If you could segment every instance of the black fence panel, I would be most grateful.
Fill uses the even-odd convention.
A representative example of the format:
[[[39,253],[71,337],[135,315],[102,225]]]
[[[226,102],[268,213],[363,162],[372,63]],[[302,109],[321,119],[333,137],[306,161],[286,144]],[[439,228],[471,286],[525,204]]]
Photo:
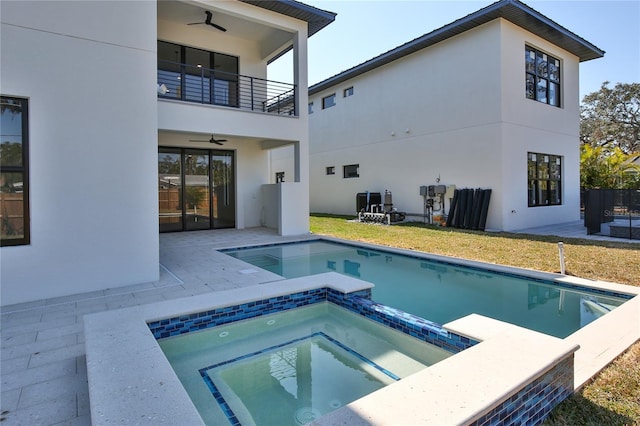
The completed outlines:
[[[597,234],[620,238],[635,239],[640,239],[640,189],[590,189],[582,191],[582,196],[584,208],[584,224],[587,229],[587,235]]]

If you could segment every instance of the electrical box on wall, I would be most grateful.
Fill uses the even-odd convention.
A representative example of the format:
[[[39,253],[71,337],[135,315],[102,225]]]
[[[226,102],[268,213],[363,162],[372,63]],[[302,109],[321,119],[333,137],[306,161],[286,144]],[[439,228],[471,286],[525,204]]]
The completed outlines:
[[[453,197],[455,192],[456,186],[454,185],[449,185],[446,187],[445,198],[448,199],[454,198]]]
[[[427,186],[420,186],[420,195],[422,196],[426,196],[427,194]]]
[[[444,185],[435,185],[434,188],[434,193],[437,194],[442,194],[446,193],[446,186]]]

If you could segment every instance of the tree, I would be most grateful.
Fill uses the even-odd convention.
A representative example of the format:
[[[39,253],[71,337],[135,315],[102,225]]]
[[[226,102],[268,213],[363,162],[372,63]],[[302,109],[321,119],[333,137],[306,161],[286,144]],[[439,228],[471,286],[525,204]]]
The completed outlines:
[[[607,150],[602,146],[593,147],[588,144],[581,144],[580,172],[580,179],[581,187],[589,189],[598,188],[615,189],[638,188],[640,184],[640,167],[632,162],[638,155],[627,155],[618,147]]]
[[[608,88],[609,82],[605,80],[599,91],[586,95],[582,101],[581,110],[580,137],[583,144],[587,144],[594,148],[601,147],[606,151],[611,151],[617,147],[625,154],[631,154],[635,152],[640,152],[640,83],[632,83],[628,84],[618,83],[612,88]]]

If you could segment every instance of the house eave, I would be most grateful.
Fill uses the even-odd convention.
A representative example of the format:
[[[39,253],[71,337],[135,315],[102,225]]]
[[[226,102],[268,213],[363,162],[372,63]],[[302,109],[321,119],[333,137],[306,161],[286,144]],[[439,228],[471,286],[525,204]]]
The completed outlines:
[[[317,8],[294,0],[239,0],[242,2],[266,9],[280,14],[288,16],[307,22],[308,26],[308,37],[310,37],[330,24],[335,20],[336,13]]]
[[[395,48],[356,66],[311,86],[309,90],[309,96],[313,94],[379,67],[470,30],[498,18],[502,18],[554,44],[578,57],[581,62],[603,57],[605,52],[594,45],[575,34],[518,0],[501,0],[442,27]]]

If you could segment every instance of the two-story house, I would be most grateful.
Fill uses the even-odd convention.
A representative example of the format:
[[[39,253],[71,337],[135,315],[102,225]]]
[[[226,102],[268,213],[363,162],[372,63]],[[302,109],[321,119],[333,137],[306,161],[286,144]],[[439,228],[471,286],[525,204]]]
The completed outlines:
[[[581,62],[603,57],[603,51],[550,19],[517,0],[502,0],[316,84],[309,89],[310,135],[310,200],[312,212],[355,215],[357,193],[392,191],[394,207],[409,214],[408,220],[423,221],[429,196],[421,187],[440,184],[452,188],[483,188],[492,190],[486,225],[487,229],[510,230],[579,220],[579,66]],[[436,214],[449,213],[452,191],[448,192],[442,204],[437,196],[433,207]],[[285,169],[287,163],[282,158],[275,168]]]
[[[331,23],[336,15],[292,0],[263,2],[250,0],[196,1],[102,1],[80,2],[56,1],[4,1],[0,2],[1,36],[1,147],[0,192],[2,305],[10,304],[157,280],[159,276],[159,232],[264,226],[275,227],[282,236],[308,233],[308,185],[307,38]],[[295,168],[285,184],[269,184],[269,150],[290,145],[295,153]],[[267,80],[267,64],[293,49],[293,85]]]

